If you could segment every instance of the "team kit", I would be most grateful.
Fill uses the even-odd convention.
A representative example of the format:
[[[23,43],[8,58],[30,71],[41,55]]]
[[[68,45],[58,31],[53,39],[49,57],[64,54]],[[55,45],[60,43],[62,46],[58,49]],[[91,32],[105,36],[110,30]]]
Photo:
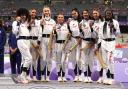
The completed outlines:
[[[65,82],[69,81],[66,77],[65,78],[68,63],[72,64],[73,73],[75,74],[74,78],[70,81],[76,82],[92,83],[94,80],[98,83],[105,84],[109,85],[114,84],[114,71],[113,54],[115,50],[116,40],[117,37],[120,36],[120,30],[118,21],[114,19],[114,17],[113,13],[111,9],[108,9],[104,11],[104,16],[102,17],[100,13],[100,10],[96,8],[93,9],[91,13],[86,9],[83,10],[81,14],[79,12],[77,8],[72,9],[71,13],[71,17],[66,20],[63,11],[58,12],[56,16],[56,19],[52,19],[52,13],[49,7],[48,6],[44,6],[42,10],[42,18],[40,19],[36,19],[37,13],[36,9],[27,10],[26,8],[20,8],[17,10],[16,17],[15,21],[13,21],[12,26],[12,34],[16,35],[18,49],[21,54],[21,73],[16,77],[17,81],[21,83],[26,84],[33,81],[48,81],[46,82],[53,81],[49,79],[51,71],[51,70],[53,62],[56,63],[57,79],[58,82]],[[28,77],[28,71],[32,67],[34,77]],[[41,74],[39,79],[37,79],[36,74],[38,74],[39,69]],[[99,77],[97,80],[96,80],[92,78],[92,74],[94,78],[98,73]],[[94,66],[96,71],[93,75]],[[41,68],[36,68],[39,66]]]

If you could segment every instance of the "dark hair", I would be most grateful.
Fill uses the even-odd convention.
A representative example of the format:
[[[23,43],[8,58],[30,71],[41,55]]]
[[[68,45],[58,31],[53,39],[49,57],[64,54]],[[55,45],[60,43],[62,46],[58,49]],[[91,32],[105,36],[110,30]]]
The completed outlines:
[[[57,21],[58,14],[59,15],[63,15],[65,19],[64,13],[62,11],[58,11],[56,15],[57,16],[54,16],[55,21]]]
[[[112,15],[111,20],[114,19],[113,11],[111,9],[107,9],[106,11],[105,9],[105,20],[106,18],[106,14],[109,10],[110,11]]]
[[[64,15],[63,11],[61,10],[59,11],[58,11],[56,16],[60,15]]]
[[[77,8],[73,8],[72,11],[76,11],[78,14],[78,16],[77,19],[79,23],[81,21],[81,17],[79,12]]]
[[[82,12],[82,19],[84,19],[83,16],[83,12],[86,11],[89,13],[89,10],[88,9],[84,9]],[[91,19],[90,13],[89,15],[89,19]]]
[[[21,16],[25,15],[26,16],[26,20],[28,20],[28,23],[30,21],[31,17],[28,10],[25,8],[20,8],[18,9],[16,14],[18,15],[16,16]]]
[[[84,9],[82,12],[83,15],[83,11],[85,11],[89,12],[89,10],[88,9]]]

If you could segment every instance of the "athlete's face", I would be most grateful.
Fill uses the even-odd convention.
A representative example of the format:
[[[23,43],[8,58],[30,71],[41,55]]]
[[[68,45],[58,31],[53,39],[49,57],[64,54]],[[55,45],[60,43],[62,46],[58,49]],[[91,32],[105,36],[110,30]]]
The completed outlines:
[[[26,19],[26,15],[21,15],[21,21],[24,22],[25,22],[27,18]]]
[[[61,15],[61,14],[57,16],[57,22],[61,24],[64,22],[64,15]]]
[[[32,9],[30,13],[31,17],[32,18],[34,19],[35,18],[37,13],[35,9],[33,9],[33,11]]]
[[[98,11],[94,10],[93,13],[93,17],[95,20],[99,19],[100,13]]]
[[[43,14],[47,17],[49,17],[51,12],[50,13],[50,9],[48,8],[44,8],[43,10]]]
[[[83,11],[83,15],[82,13],[84,19],[86,19],[90,16],[89,15],[88,11]]]
[[[112,12],[110,11],[106,11],[105,15],[107,19],[113,18],[112,17]]]
[[[74,19],[75,17],[75,20],[78,16],[78,11],[77,13],[74,9],[71,14]]]

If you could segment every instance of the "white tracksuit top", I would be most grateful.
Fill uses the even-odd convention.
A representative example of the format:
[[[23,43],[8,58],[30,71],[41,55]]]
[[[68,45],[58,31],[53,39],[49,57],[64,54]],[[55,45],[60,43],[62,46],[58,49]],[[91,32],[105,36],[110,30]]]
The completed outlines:
[[[40,20],[35,19],[35,21],[32,25],[31,23],[31,29],[30,34],[31,36],[35,36],[38,37],[39,42],[40,41],[42,37],[42,28],[40,24]]]
[[[44,19],[45,20],[45,24],[43,30],[43,32],[41,33],[46,34],[51,34],[52,30],[53,32],[53,27],[55,27],[56,23],[53,19],[46,20]]]
[[[102,28],[102,30],[99,31],[100,37],[101,39],[110,38],[116,38],[116,36],[120,34],[120,30],[118,21],[114,19],[113,20],[113,24],[116,31],[115,32],[111,34],[110,31],[110,25],[109,27],[110,22],[107,22],[106,30],[106,34],[103,34],[103,29],[104,23],[105,25],[105,21],[103,22],[101,28],[102,26],[101,30]]]
[[[103,27],[102,28],[103,24],[102,26],[103,22],[101,20],[97,20],[95,21],[94,22],[94,23],[92,27],[94,31],[98,34],[98,40],[97,44],[101,42],[101,33],[100,33]]]
[[[12,29],[13,33],[17,36],[30,36],[30,32],[28,28],[28,23],[27,22],[23,23],[21,23],[18,27],[17,25],[17,21],[14,21],[12,24]]]
[[[56,30],[57,40],[65,40],[69,32],[68,26],[67,23],[63,23],[62,25],[58,24],[56,26]]]
[[[84,37],[84,39],[87,38],[97,38],[97,34],[95,30],[94,29],[92,33],[91,31],[90,24],[90,20],[87,20],[83,19],[80,23],[82,31],[83,31],[84,35],[83,39]]]
[[[72,35],[73,37],[80,36],[79,23],[77,20],[71,19],[69,22],[69,26],[72,33]]]

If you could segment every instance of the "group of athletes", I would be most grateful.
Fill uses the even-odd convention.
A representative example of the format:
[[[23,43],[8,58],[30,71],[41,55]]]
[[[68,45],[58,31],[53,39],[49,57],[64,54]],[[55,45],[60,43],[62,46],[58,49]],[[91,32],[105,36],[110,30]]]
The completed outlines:
[[[38,72],[37,64],[38,66],[39,64],[41,73],[41,77],[40,81],[50,81],[49,76],[50,74],[53,61],[56,63],[56,67],[58,75],[58,81],[68,81],[65,77],[66,67],[67,63],[72,63],[73,69],[74,69],[75,77],[73,81],[79,81],[87,83],[91,83],[92,82],[91,78],[91,74],[93,71],[94,65],[96,61],[97,65],[97,66],[96,70],[99,71],[100,77],[97,81],[99,83],[108,84],[112,85],[114,81],[113,54],[115,50],[115,46],[116,42],[115,40],[117,36],[120,36],[120,30],[118,21],[114,19],[113,13],[111,9],[106,10],[104,14],[104,19],[101,15],[99,9],[94,8],[91,15],[90,13],[87,9],[83,10],[81,16],[78,10],[76,8],[72,9],[71,13],[71,17],[66,20],[64,14],[61,12],[58,13],[55,20],[51,18],[52,13],[49,7],[45,6],[43,9],[42,14],[42,18],[39,20],[36,19],[36,15],[37,13],[36,9],[32,9],[29,11],[25,8],[21,8],[17,10],[17,14],[16,19],[13,23],[12,26],[12,33],[16,35],[17,41],[17,45],[22,57],[21,64],[21,73],[17,78],[18,81],[25,84],[30,82],[30,80],[34,80],[27,77],[27,72],[29,68],[30,70],[30,66],[34,66],[33,71]],[[40,60],[40,62],[37,61]],[[80,77],[83,76],[85,77]]]

